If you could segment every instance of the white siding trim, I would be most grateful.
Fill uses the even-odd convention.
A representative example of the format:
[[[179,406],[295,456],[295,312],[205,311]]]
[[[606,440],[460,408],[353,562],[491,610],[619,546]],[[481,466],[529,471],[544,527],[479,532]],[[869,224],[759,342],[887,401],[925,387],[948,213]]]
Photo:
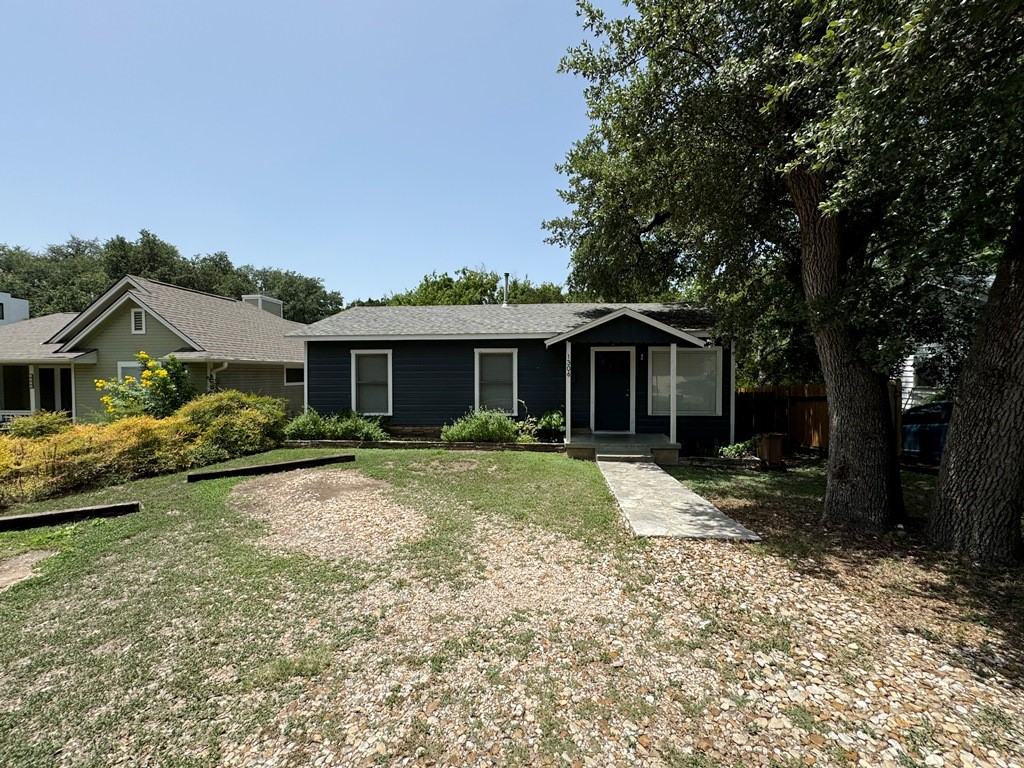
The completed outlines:
[[[716,353],[716,413],[693,412],[678,408],[678,416],[697,416],[718,417],[722,416],[723,410],[722,386],[723,380],[722,362],[723,358],[722,346],[699,349],[677,348],[677,354],[692,354],[697,353],[706,354],[713,351]],[[653,410],[652,396],[653,392],[653,352],[660,351],[670,352],[670,347],[660,347],[650,346],[648,350],[648,368],[647,387],[648,415],[661,416],[668,416],[669,412],[658,412]]]
[[[595,320],[583,324],[547,340],[546,347],[573,337],[579,334],[621,317],[628,317],[655,328],[700,347],[704,347],[705,341],[691,334],[668,325],[652,318],[640,312],[627,307],[623,307]]]
[[[351,350],[350,365],[351,395],[351,406],[352,410],[363,415],[374,416],[393,416],[393,380],[392,349],[361,349],[359,350]],[[386,413],[372,412],[361,412],[356,408],[357,380],[357,357],[363,355],[386,355],[388,372],[388,407]]]
[[[348,335],[342,334],[320,335],[308,335],[295,332],[288,332],[285,337],[303,339],[309,341],[341,341],[350,342],[408,340],[428,340],[432,341],[451,340],[497,340],[528,339],[545,340],[550,338],[551,333],[493,333],[471,334],[386,334],[368,335],[364,334]]]
[[[304,412],[308,410],[309,406],[308,375],[304,373],[303,390],[303,408]],[[304,371],[308,372],[308,351],[309,345],[307,341],[303,342],[304,359],[303,363]]]
[[[480,410],[480,355],[485,354],[512,354],[512,377],[513,397],[512,410],[508,413],[512,416],[518,416],[518,348],[475,348],[474,353],[474,410]]]

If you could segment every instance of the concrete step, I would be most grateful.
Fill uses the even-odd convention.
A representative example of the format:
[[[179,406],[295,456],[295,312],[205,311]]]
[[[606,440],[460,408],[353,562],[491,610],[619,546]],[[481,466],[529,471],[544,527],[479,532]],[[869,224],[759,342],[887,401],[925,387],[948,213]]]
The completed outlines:
[[[625,451],[620,449],[613,453],[604,453],[599,450],[596,455],[598,461],[626,462],[648,462],[652,461],[652,456],[650,450],[642,451]]]

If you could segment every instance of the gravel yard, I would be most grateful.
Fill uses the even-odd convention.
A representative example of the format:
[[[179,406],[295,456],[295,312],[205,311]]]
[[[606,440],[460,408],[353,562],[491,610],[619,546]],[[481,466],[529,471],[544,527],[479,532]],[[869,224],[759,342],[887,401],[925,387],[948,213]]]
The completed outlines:
[[[1020,765],[1024,702],[1018,689],[998,676],[984,679],[950,657],[948,648],[907,628],[897,613],[820,578],[804,576],[784,562],[738,545],[670,540],[597,552],[563,536],[532,527],[476,521],[468,549],[469,574],[457,583],[435,583],[399,560],[347,610],[380,615],[376,633],[348,651],[340,668],[313,682],[299,701],[289,702],[262,731],[227,749],[228,765],[261,765],[269,758],[318,765],[388,762],[500,765],[552,762],[585,765],[817,764],[824,765]],[[356,471],[335,470],[328,481],[323,472],[251,481],[235,490],[272,523],[270,542],[292,546],[317,556],[334,557],[339,542],[359,542],[368,558],[399,549],[422,524],[421,515],[390,502],[381,483],[368,495]],[[344,492],[343,477],[356,493],[329,500],[308,490],[323,483]],[[310,497],[327,503],[322,515],[309,515]],[[324,538],[325,523],[338,536]]]
[[[66,592],[42,594],[47,575],[19,585],[0,599],[25,597],[13,609],[33,627],[23,630],[21,651],[0,657],[0,733],[10,727],[17,748],[0,749],[3,765],[144,765],[307,766],[349,765],[782,766],[1024,766],[1024,696],[1020,658],[1006,627],[982,620],[977,604],[944,596],[942,572],[910,557],[851,564],[830,552],[795,558],[761,545],[669,540],[639,541],[628,538],[594,467],[555,456],[410,454],[362,451],[355,465],[213,484],[201,506],[223,511],[193,517],[165,500],[160,541],[147,544],[145,529],[114,537],[70,574],[89,601]],[[64,640],[89,653],[90,670],[56,659],[51,645]],[[78,723],[54,720],[46,706],[81,707]],[[714,499],[744,524],[745,501]],[[111,585],[103,574],[127,570],[125,582]],[[49,752],[33,729],[51,728]],[[86,681],[99,673],[106,681],[90,690]]]

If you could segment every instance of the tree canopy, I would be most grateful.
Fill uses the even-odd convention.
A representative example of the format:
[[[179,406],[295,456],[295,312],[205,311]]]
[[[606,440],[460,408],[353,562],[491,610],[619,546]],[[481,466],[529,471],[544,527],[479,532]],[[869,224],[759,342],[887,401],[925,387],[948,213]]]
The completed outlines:
[[[790,346],[812,336],[831,404],[832,434],[824,522],[882,529],[898,521],[903,508],[884,384],[908,354],[923,343],[939,342],[965,348],[979,313],[987,277],[995,269],[1007,236],[1020,164],[1021,13],[1019,5],[997,0],[863,2],[859,0],[634,0],[622,18],[612,18],[587,1],[578,5],[591,39],[570,51],[561,67],[585,79],[591,131],[571,147],[563,167],[570,215],[546,223],[552,240],[573,250],[569,285],[611,299],[632,299],[684,285],[704,299],[747,350],[777,350],[776,360],[792,359]]]
[[[103,242],[72,237],[66,243],[48,246],[41,254],[19,247],[0,244],[0,289],[29,300],[33,316],[62,312],[80,312],[113,283],[129,274],[234,298],[247,294],[264,293],[284,302],[285,318],[299,322],[311,323],[343,309],[343,299],[340,293],[326,289],[321,278],[308,277],[293,271],[244,265],[236,267],[225,252],[183,257],[176,247],[144,229],[134,241],[118,235]]]
[[[482,266],[477,269],[463,267],[456,270],[454,275],[433,272],[424,276],[416,287],[400,293],[393,293],[379,299],[357,300],[351,304],[368,306],[403,305],[459,305],[489,303],[502,303],[504,296],[504,285],[503,276]],[[570,300],[560,285],[548,282],[534,283],[527,277],[510,276],[508,302],[521,304],[532,303],[560,303]]]

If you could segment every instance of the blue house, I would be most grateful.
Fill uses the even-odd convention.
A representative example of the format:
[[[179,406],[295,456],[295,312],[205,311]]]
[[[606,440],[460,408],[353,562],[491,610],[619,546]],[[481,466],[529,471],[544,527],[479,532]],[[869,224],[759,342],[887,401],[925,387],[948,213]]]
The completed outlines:
[[[731,351],[711,336],[712,319],[708,311],[683,304],[578,304],[353,307],[287,335],[304,340],[306,365],[305,404],[319,412],[332,413],[350,409],[363,414],[386,416],[393,433],[435,430],[477,408],[496,408],[524,418],[523,404],[532,416],[563,406],[571,428],[565,442],[582,443],[604,436],[655,443],[699,453],[734,441],[734,375]]]

